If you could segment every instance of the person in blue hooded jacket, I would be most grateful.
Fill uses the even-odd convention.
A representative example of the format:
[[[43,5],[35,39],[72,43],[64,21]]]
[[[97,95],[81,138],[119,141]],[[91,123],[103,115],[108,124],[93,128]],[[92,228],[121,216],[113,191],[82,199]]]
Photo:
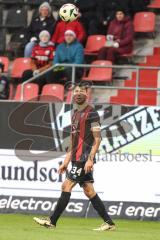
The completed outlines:
[[[81,43],[77,40],[76,35],[74,31],[69,29],[70,30],[66,30],[65,35],[65,42],[58,45],[56,50],[55,55],[53,62],[54,66],[56,64],[82,64],[84,63],[84,49]],[[64,66],[65,67],[57,67],[52,71],[48,74],[48,82],[51,83],[67,83],[71,81],[72,71],[72,69]],[[80,79],[82,77],[83,73],[82,67],[78,69],[76,69],[76,79]]]
[[[80,42],[76,39],[76,35],[74,31],[70,30],[67,30],[65,33],[65,42],[58,45],[57,49],[56,50],[54,61],[54,64],[61,63],[68,63],[79,64],[83,64],[84,62],[84,51],[83,47]]]

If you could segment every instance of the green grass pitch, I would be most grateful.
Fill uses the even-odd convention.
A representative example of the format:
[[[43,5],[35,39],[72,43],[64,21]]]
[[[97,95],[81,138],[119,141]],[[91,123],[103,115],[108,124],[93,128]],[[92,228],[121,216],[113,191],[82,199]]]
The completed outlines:
[[[153,222],[133,221],[119,220],[115,221],[117,226],[117,230],[113,232],[95,232],[91,230],[98,226],[102,223],[100,219],[61,218],[57,227],[56,230],[50,229],[46,229],[42,227],[35,224],[32,219],[34,217],[30,215],[2,214],[0,216],[0,240],[160,240],[160,222]]]

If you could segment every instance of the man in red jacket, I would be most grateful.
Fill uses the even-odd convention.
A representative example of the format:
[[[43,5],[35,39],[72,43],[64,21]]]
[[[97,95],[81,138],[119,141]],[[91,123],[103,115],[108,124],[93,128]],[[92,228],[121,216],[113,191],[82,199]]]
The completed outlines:
[[[108,29],[106,39],[107,39],[106,44],[106,46],[100,49],[98,56],[98,59],[101,60],[108,60],[113,62],[114,63],[118,55],[121,55],[131,53],[133,49],[134,30],[132,21],[131,21],[130,17],[126,16],[125,11],[123,10],[119,10],[117,11],[116,12],[116,16],[114,20],[112,21],[111,22]]]
[[[84,42],[86,35],[86,33],[83,26],[79,21],[75,20],[76,21],[68,22],[62,21],[58,22],[54,33],[52,36],[51,41],[56,44],[59,44],[64,42],[64,37],[66,30],[70,29],[74,31],[77,37],[77,40],[82,43]]]

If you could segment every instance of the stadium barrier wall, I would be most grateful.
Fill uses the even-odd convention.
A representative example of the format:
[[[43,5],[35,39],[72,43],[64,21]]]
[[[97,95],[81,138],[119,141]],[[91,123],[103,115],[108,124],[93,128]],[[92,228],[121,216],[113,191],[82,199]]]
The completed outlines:
[[[61,185],[66,175],[58,175],[58,169],[65,156],[65,151],[68,145],[68,140],[70,133],[70,117],[72,113],[72,106],[63,104],[32,103],[0,102],[0,109],[1,113],[0,124],[1,128],[0,149],[0,213],[10,213],[15,212],[22,213],[48,214],[54,209],[57,199],[60,195]],[[160,152],[159,144],[160,136],[160,107],[133,107],[99,104],[95,106],[100,116],[101,120],[102,140],[94,170],[95,186],[96,190],[104,202],[110,214],[113,218],[135,219],[148,220],[160,220],[160,190],[159,192]],[[72,194],[72,198],[64,214],[68,216],[89,217],[95,217],[97,216],[90,203],[85,197],[81,188],[77,185]]]

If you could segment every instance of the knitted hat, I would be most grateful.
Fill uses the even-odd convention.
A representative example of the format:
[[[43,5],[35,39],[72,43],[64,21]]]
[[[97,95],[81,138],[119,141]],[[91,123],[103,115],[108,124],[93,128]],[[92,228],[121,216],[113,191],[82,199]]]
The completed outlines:
[[[50,40],[51,36],[50,33],[46,30],[42,30],[44,31],[41,31],[39,35],[39,39],[41,39],[42,36],[45,35],[49,37]]]
[[[65,31],[65,35],[68,35],[69,34],[75,37],[76,39],[76,34],[73,30],[69,29]]]
[[[41,4],[39,8],[39,13],[43,7],[47,8],[49,12],[50,15],[52,11],[50,4],[47,2],[45,2]]]

